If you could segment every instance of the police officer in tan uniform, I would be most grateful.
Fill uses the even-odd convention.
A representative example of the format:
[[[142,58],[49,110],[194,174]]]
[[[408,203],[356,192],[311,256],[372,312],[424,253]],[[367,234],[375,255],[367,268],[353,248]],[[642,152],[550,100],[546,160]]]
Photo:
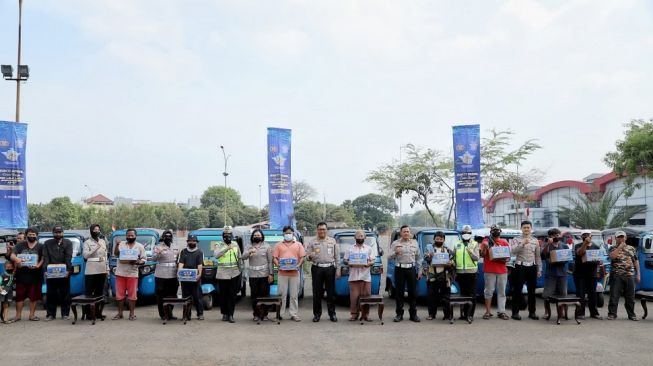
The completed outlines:
[[[321,221],[317,226],[317,238],[309,244],[306,251],[308,258],[313,264],[311,268],[313,295],[313,322],[318,322],[322,314],[322,298],[326,287],[326,298],[329,317],[332,322],[337,322],[335,307],[335,280],[340,277],[339,258],[340,258],[338,245],[334,239],[327,236],[327,224]]]
[[[411,238],[410,226],[404,224],[400,229],[401,239],[394,241],[391,245],[389,259],[395,260],[396,315],[393,322],[399,322],[403,320],[404,288],[407,288],[408,296],[410,320],[414,322],[420,322],[420,318],[417,316],[416,303],[416,291],[417,281],[422,277],[421,267],[422,255],[417,241]]]

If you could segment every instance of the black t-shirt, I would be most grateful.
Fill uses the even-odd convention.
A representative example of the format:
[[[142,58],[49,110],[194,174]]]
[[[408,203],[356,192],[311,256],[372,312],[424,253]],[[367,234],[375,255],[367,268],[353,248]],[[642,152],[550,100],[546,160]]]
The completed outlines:
[[[186,249],[183,249],[179,257],[178,263],[183,264],[183,268],[192,269],[197,269],[199,265],[203,265],[203,253],[199,248],[195,251],[191,252]]]
[[[578,249],[583,245],[581,243],[574,245],[573,249],[574,261],[574,269],[573,273],[574,277],[587,277],[595,275],[597,271],[598,262],[582,262],[582,256],[577,254]],[[597,245],[593,243],[586,249],[591,250],[598,250],[601,248]]]
[[[30,284],[37,285],[41,284],[43,280],[43,272],[41,268],[32,269],[25,267],[15,269],[15,275],[16,283]],[[30,249],[27,240],[17,243],[13,250],[13,254],[38,254],[38,261],[42,260],[43,251],[42,253],[43,248],[41,244],[37,243],[35,244],[34,248]]]

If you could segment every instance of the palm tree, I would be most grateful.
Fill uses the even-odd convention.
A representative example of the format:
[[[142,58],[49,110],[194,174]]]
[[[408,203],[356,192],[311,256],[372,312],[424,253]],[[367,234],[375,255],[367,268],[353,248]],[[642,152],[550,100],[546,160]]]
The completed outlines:
[[[577,198],[566,197],[571,204],[571,207],[563,207],[558,211],[559,217],[566,217],[573,226],[590,229],[603,229],[627,226],[628,220],[638,214],[646,212],[646,206],[624,206],[618,207],[616,204],[623,192],[616,194],[611,191],[602,194],[597,192],[591,193],[587,195],[582,195]]]

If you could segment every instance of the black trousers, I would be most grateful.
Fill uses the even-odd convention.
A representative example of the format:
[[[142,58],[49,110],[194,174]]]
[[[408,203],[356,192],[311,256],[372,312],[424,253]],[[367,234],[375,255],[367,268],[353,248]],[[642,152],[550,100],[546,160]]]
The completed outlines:
[[[632,318],[636,316],[634,309],[635,299],[635,291],[636,285],[634,276],[625,276],[615,275],[611,276],[610,293],[610,298],[608,308],[609,315],[617,315],[617,311],[619,300],[623,292],[623,296],[625,301],[624,305],[629,318]]]
[[[581,305],[578,311],[578,315],[584,316],[586,311],[586,307],[589,307],[590,315],[593,316],[598,316],[599,314],[597,307],[597,297],[596,288],[597,278],[593,273],[589,275],[581,276],[574,276],[574,283],[576,290],[576,294],[581,300]]]
[[[313,312],[314,316],[322,316],[322,300],[325,288],[326,290],[326,296],[327,308],[329,316],[336,316],[335,305],[335,275],[336,271],[335,266],[327,267],[323,268],[312,264],[311,269],[313,292]]]
[[[249,281],[251,296],[252,308],[254,316],[267,316],[267,310],[265,307],[263,310],[263,314],[258,314],[256,306],[257,306],[257,299],[261,297],[268,297],[270,294],[270,285],[267,277],[253,278],[249,277]]]
[[[201,286],[200,281],[196,282],[181,282],[182,296],[183,298],[190,296],[195,306],[197,317],[203,315],[203,308]]]
[[[96,297],[103,296],[107,277],[106,273],[102,273],[100,274],[93,274],[85,275],[85,296],[90,297]],[[98,310],[96,307],[96,317],[102,317],[101,310],[104,306],[100,306]],[[86,308],[87,314],[90,309],[90,305],[84,307]]]
[[[235,309],[236,297],[241,288],[241,274],[233,278],[225,280],[221,279],[218,279],[218,283],[220,302],[221,314],[231,316],[233,316]]]
[[[179,281],[175,278],[161,278],[155,277],[155,291],[157,303],[158,311],[160,318],[164,318],[165,314],[164,315],[163,300],[166,297],[176,297],[178,291],[179,285]],[[170,317],[172,317],[173,306],[169,306],[168,309]]]
[[[515,315],[519,314],[520,309],[523,299],[522,288],[525,283],[527,287],[528,297],[528,309],[529,315],[534,315],[536,312],[536,297],[535,293],[537,278],[537,265],[528,266],[516,265],[514,269],[515,273],[514,278],[515,282],[512,288],[513,291],[512,296],[512,314]]]
[[[473,298],[472,305],[465,305],[462,310],[462,315],[464,318],[473,317],[475,312],[476,302],[476,291],[477,273],[456,273],[456,279],[460,288],[460,296],[468,296]]]
[[[412,318],[417,315],[416,304],[416,294],[417,276],[415,267],[411,268],[403,268],[395,267],[396,300],[396,315],[403,317],[404,311],[404,289],[407,288],[408,297],[407,300],[409,304],[409,314]]]
[[[46,280],[47,286],[47,299],[46,303],[47,315],[56,318],[56,311],[58,304],[61,308],[61,317],[69,316],[71,299],[70,298],[70,278],[66,278],[55,278]]]
[[[437,306],[443,306],[443,310],[445,318],[448,317],[449,309],[443,305],[443,298],[450,296],[450,286],[448,286],[446,281],[427,281],[428,299],[428,312],[431,317],[435,317],[437,313]]]

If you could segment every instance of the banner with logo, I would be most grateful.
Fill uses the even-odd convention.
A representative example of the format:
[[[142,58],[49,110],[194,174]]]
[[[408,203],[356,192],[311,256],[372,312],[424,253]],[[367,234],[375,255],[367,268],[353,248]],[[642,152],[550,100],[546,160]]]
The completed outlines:
[[[271,229],[281,229],[288,224],[294,226],[294,212],[292,196],[291,163],[291,129],[268,128],[268,179],[269,201],[269,220]]]
[[[457,216],[457,229],[460,230],[465,225],[469,225],[473,228],[480,228],[484,227],[484,223],[481,196],[480,155],[480,125],[462,125],[453,127],[454,164],[456,208]]]
[[[27,124],[4,121],[0,121],[0,159],[2,162],[0,165],[0,228],[9,229],[27,228],[28,224],[28,215],[26,189],[25,160],[27,129]]]

